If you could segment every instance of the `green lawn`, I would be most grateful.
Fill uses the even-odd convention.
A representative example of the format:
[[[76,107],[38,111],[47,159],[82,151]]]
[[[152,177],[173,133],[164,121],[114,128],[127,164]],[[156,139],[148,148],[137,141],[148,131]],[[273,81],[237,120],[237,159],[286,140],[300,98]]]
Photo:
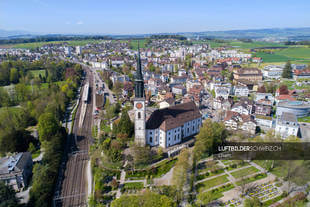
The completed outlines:
[[[178,159],[174,159],[172,160],[165,160],[159,163],[153,168],[142,170],[138,170],[133,172],[129,171],[126,173],[126,179],[136,180],[137,179],[143,179],[147,176],[152,176],[153,178],[160,177],[167,173],[175,164],[177,160]]]
[[[223,184],[229,181],[227,178],[227,175],[221,175],[223,176],[219,176],[214,178],[197,184],[196,186],[197,190],[201,192],[202,190],[206,190],[213,187],[218,185]]]
[[[310,116],[306,117],[304,117],[298,118],[298,122],[306,122],[310,123]]]
[[[241,186],[239,185],[250,183],[255,181],[258,180],[262,179],[267,177],[267,174],[263,173],[257,175],[244,179],[246,180],[242,180],[235,183],[239,186]]]
[[[32,159],[33,159],[37,158],[40,154],[41,153],[40,150],[38,150],[33,153],[32,154]]]
[[[225,185],[221,187],[217,188],[207,192],[200,193],[199,198],[200,196],[205,197],[211,197],[210,201],[211,200],[216,200],[224,196],[223,193],[224,192],[228,191],[234,188],[234,185],[232,184],[227,184],[229,185]]]
[[[36,77],[34,78],[39,77],[40,74],[42,78],[46,76],[46,71],[44,70],[31,70],[27,72],[30,73],[31,73],[33,77]]]
[[[224,173],[224,169],[217,169],[219,170],[215,170],[211,172],[207,172],[203,174],[197,175],[196,179],[198,180],[202,180],[208,177],[210,177],[220,174]]]
[[[256,168],[252,166],[250,167],[236,171],[232,172],[231,175],[237,179],[245,176],[253,174],[257,172],[258,172],[260,171]]]
[[[145,185],[141,182],[133,182],[129,183],[125,183],[124,186],[125,189],[142,189],[144,186]]]

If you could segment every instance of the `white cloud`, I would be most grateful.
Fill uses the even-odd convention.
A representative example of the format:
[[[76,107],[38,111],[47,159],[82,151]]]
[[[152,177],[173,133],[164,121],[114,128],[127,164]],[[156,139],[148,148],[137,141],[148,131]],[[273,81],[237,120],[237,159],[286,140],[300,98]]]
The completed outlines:
[[[80,25],[84,24],[84,22],[83,21],[79,21],[75,24]]]
[[[65,24],[70,25],[71,23],[72,22],[69,21],[65,22]]]

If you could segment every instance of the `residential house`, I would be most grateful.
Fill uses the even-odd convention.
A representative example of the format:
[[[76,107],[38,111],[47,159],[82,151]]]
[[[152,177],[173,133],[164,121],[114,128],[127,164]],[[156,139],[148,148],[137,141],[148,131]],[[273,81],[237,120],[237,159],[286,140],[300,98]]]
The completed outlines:
[[[271,116],[269,115],[271,115],[272,107],[270,105],[256,104],[254,106],[255,115]]]
[[[239,69],[235,69],[234,74],[234,80],[237,81],[241,80],[245,80],[253,82],[261,81],[262,79],[262,73],[260,69],[256,68],[237,68]]]
[[[249,89],[245,86],[235,86],[234,89],[234,95],[238,97],[248,97],[249,93]]]
[[[277,117],[276,124],[275,132],[280,134],[282,138],[286,138],[289,136],[294,135],[292,136],[297,136],[299,131],[299,126],[296,115],[292,113],[287,112],[283,112],[282,115],[280,115]]]
[[[215,98],[222,97],[225,99],[229,99],[228,98],[230,94],[230,89],[225,87],[219,87],[215,89]]]
[[[159,107],[160,109],[165,108],[172,106],[176,105],[175,104],[175,99],[173,98],[168,98],[163,101],[159,103]]]
[[[186,94],[186,88],[182,85],[176,85],[172,87],[172,92],[173,94],[182,95],[182,96]]]
[[[27,152],[22,152],[15,155],[6,157],[0,158],[0,181],[4,182],[7,185],[11,186],[16,190],[21,190],[28,186],[32,172],[32,169],[33,165],[31,153]]]
[[[273,128],[273,121],[272,117],[268,116],[259,115],[255,115],[255,120],[258,126],[264,130],[267,131]]]

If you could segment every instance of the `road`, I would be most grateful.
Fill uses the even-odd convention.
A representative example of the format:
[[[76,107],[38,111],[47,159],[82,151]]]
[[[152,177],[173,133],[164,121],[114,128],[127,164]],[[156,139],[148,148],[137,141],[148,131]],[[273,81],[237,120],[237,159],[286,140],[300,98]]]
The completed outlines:
[[[76,113],[72,132],[72,136],[69,136],[68,143],[66,148],[67,158],[63,165],[65,168],[64,172],[62,176],[61,183],[59,191],[59,196],[54,198],[54,205],[60,207],[87,206],[88,195],[90,183],[88,183],[88,177],[87,172],[90,172],[87,169],[89,161],[88,151],[90,145],[92,141],[91,135],[93,120],[93,106],[94,101],[92,97],[94,89],[93,86],[93,73],[88,69],[86,69],[87,73],[85,78],[84,83],[89,82],[89,98],[87,103],[84,103],[81,99]],[[82,127],[79,127],[79,122],[82,117],[84,107],[86,110],[85,117],[83,122]],[[81,94],[84,92],[81,90]]]

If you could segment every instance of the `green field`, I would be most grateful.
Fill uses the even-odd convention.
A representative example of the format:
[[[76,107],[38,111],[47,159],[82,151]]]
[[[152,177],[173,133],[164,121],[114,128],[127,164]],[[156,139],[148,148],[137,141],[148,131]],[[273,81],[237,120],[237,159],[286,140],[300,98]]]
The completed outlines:
[[[130,40],[130,46],[131,46],[133,50],[137,50],[138,48],[138,40]],[[140,48],[146,48],[146,41],[144,38],[143,40],[139,40],[139,44]]]
[[[232,172],[231,175],[237,179],[245,176],[253,174],[257,172],[258,172],[260,171],[256,168],[252,166],[250,167],[236,171]]]
[[[220,43],[215,41],[209,40],[205,40],[207,41],[200,40],[202,41],[193,41],[194,44],[200,44],[205,43],[210,44],[211,48],[213,48],[225,46],[229,46],[238,48],[243,49],[249,49],[263,47],[285,47],[285,44],[266,42],[262,42],[258,41],[254,42],[250,42],[232,41],[227,41],[224,43]]]
[[[30,73],[31,73],[34,78],[39,77],[40,74],[42,78],[46,76],[46,71],[44,70],[31,70],[27,72]]]
[[[24,43],[16,44],[12,44],[4,45],[7,47],[18,48],[33,49],[39,47],[41,47],[47,44],[55,44],[68,43],[69,46],[76,46],[81,45],[79,46],[84,46],[90,43],[98,43],[102,40],[96,40],[91,39],[87,40],[78,40],[62,41],[58,41],[42,42]]]
[[[257,52],[255,56],[260,57],[264,60],[262,61],[268,63],[275,62],[285,62],[289,60],[291,61],[305,63],[309,63],[310,61],[310,48],[306,47],[290,47],[288,48],[275,50],[273,54],[271,54],[263,52]]]

